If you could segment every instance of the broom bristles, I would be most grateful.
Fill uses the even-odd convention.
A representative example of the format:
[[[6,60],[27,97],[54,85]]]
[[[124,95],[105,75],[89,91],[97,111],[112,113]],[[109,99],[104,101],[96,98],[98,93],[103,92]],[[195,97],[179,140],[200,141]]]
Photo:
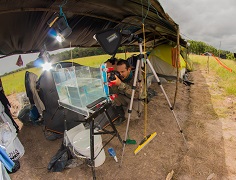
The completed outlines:
[[[156,132],[153,133],[145,137],[139,145],[137,149],[136,147],[136,150],[134,152],[135,155],[149,143],[157,134]]]

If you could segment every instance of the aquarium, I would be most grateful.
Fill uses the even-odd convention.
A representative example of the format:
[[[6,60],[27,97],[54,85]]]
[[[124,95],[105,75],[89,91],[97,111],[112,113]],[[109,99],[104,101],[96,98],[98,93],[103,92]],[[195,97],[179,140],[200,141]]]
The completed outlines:
[[[102,74],[100,68],[93,68],[85,66],[71,66],[73,67],[61,68],[53,71],[53,76],[57,91],[59,98],[59,104],[67,108],[77,112],[86,116],[88,116],[90,111],[87,105],[89,105],[102,97],[106,97],[106,94],[104,90],[104,83]]]

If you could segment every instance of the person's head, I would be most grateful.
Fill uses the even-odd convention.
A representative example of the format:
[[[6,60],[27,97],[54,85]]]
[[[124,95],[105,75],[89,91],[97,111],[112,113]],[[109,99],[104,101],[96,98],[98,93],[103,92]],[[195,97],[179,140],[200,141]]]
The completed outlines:
[[[131,67],[128,61],[126,60],[122,60],[124,59],[120,60],[117,62],[116,69],[120,74],[121,76],[121,80],[123,80],[129,77],[131,71]]]

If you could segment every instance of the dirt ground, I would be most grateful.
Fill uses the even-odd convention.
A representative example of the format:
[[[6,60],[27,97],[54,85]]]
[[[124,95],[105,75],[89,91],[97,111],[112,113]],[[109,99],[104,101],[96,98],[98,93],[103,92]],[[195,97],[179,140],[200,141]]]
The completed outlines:
[[[213,180],[231,180],[236,179],[236,128],[235,124],[236,118],[236,96],[225,96],[223,90],[217,85],[217,78],[213,72],[208,73],[203,69],[195,66],[195,71],[191,72],[192,79],[195,84],[190,87],[182,84],[178,85],[177,101],[174,110],[187,142],[187,147],[184,141],[183,137],[163,93],[157,83],[153,83],[151,87],[157,91],[158,95],[154,97],[148,105],[148,123],[147,134],[156,132],[157,136],[136,155],[133,154],[138,145],[126,145],[122,166],[109,156],[107,149],[112,146],[115,150],[119,161],[121,160],[122,146],[118,139],[114,138],[105,148],[106,159],[103,165],[96,168],[96,176],[98,180],[119,179],[135,179],[162,180],[171,177],[169,173],[173,170],[173,174],[172,179],[185,180],[198,180],[202,179]],[[46,140],[43,134],[42,126],[32,126],[22,126],[18,136],[25,149],[25,154],[20,160],[21,168],[15,173],[10,175],[11,179],[16,180],[20,180],[63,179],[67,180],[81,179],[85,180],[92,179],[92,175],[91,168],[84,163],[77,167],[63,170],[62,172],[47,172],[47,166],[52,156],[56,153],[60,146],[62,139],[51,141]],[[144,138],[144,121],[142,117],[140,120],[131,121],[129,127],[129,138],[136,140],[138,144]],[[175,90],[175,83],[163,83],[163,86],[172,104]],[[13,106],[12,111],[16,115],[19,108],[17,103],[16,96],[14,95],[8,97]],[[127,123],[124,123],[117,128],[122,138],[124,138]],[[103,144],[107,142],[111,136],[109,135],[102,135]]]

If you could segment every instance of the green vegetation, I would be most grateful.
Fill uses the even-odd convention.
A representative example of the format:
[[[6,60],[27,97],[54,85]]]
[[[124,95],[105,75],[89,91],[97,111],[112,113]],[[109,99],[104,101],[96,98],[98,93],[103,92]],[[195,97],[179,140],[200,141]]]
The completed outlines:
[[[85,58],[84,60],[79,60],[79,62],[83,64],[85,59],[86,61],[88,56],[89,60],[91,56],[95,56],[104,55],[104,51],[101,47],[97,47],[81,48],[83,47],[77,48],[76,46],[76,48],[66,51],[59,53],[50,55],[50,59],[54,62],[58,62],[66,60],[71,59]],[[217,50],[216,48],[205,43],[200,41],[195,41],[191,40],[193,41],[187,41],[191,44],[190,45],[187,52],[199,55],[204,53],[207,52],[213,53],[215,55],[219,55],[219,54],[226,59],[234,59],[234,54],[228,51],[222,50]],[[139,51],[138,46],[123,46],[118,48],[117,53],[124,54],[124,52],[137,52]],[[34,61],[30,62],[26,65],[27,68],[31,68],[34,67]],[[145,49],[148,51],[152,50],[152,47],[150,47]],[[110,58],[108,55],[104,57],[106,58],[104,59]],[[104,60],[99,61],[101,62]],[[86,62],[85,65],[87,65]]]
[[[236,88],[235,84],[236,80],[236,61],[230,60],[222,60],[222,62],[233,70],[233,72],[230,72],[225,69],[220,65],[218,63],[213,57],[209,57],[209,71],[214,71],[219,78],[219,83],[220,87],[224,88],[229,95],[232,94],[236,95]],[[4,90],[7,95],[14,93],[16,93],[25,91],[25,80],[24,82],[25,77],[25,73],[26,69],[24,69],[24,70],[7,75],[2,77],[2,79]],[[99,65],[109,59],[112,56],[106,55],[97,55],[99,56],[94,56],[72,59],[73,60],[68,60],[66,61],[71,61],[83,65],[93,67],[99,67]],[[196,63],[207,69],[207,62],[208,58],[207,56],[191,55],[190,56],[190,57],[194,63]],[[127,57],[125,57],[125,53],[118,53],[115,58],[122,58],[124,59],[138,53],[137,52],[135,53],[127,53]],[[42,72],[41,68],[29,68],[31,69],[27,69],[27,71],[32,72],[38,75],[39,76]]]
[[[42,72],[41,68],[29,68],[31,69],[24,70],[14,73],[4,76],[1,78],[3,83],[4,91],[6,94],[7,95],[11,95],[9,94],[23,92],[25,91],[25,72],[27,71],[32,72],[38,75],[39,76]]]
[[[104,55],[105,53],[102,49],[101,47],[92,47],[88,48],[76,48],[66,51],[60,53],[54,54],[51,55],[50,58],[52,61],[53,62],[58,62],[66,60],[71,59],[85,58],[86,61],[88,59],[84,57],[88,57],[95,56]],[[124,54],[124,52],[137,52],[139,51],[138,46],[128,46],[126,47],[119,47],[117,51],[117,54]],[[34,61],[30,62],[26,65],[27,68],[31,68],[34,67]],[[111,57],[108,55],[104,58],[107,59]],[[84,60],[81,60],[79,61],[83,63]],[[100,61],[103,62],[103,60]],[[95,63],[96,65],[96,62]]]
[[[109,55],[97,55],[99,56],[94,56],[79,58],[74,59],[70,60],[66,60],[72,62],[73,62],[86,66],[95,67],[99,67],[99,65],[100,65],[106,61],[110,58],[112,57]],[[138,52],[136,53],[127,53],[126,56],[128,57],[125,57],[125,53],[120,53],[116,54],[116,58],[119,59],[119,58],[126,59],[134,54],[138,54]]]
[[[13,73],[7,75],[2,77],[2,81],[5,93],[8,95],[13,93],[24,92],[25,90],[25,72],[27,71],[32,72],[39,76],[42,72],[42,69],[40,68],[31,68],[29,69],[24,69],[24,70]],[[94,56],[79,58],[68,60],[67,61],[78,63],[82,65],[93,67],[100,67],[98,66],[112,57],[108,55],[100,55],[98,56]],[[118,53],[116,56],[117,59],[121,58],[126,59],[125,54],[123,53]],[[129,57],[136,53],[127,53],[127,57]]]
[[[88,48],[74,48],[73,50],[69,51],[65,51],[51,56],[52,59],[55,59],[55,61],[60,61],[64,60],[80,58],[85,57],[95,56],[99,55],[103,55],[105,54],[104,50],[100,47],[90,47]],[[135,52],[139,51],[138,46],[129,46],[125,47],[119,47],[117,51],[117,53],[131,52]]]
[[[229,71],[220,65],[215,59],[215,58],[210,56],[209,59],[209,71],[214,71],[219,78],[218,77],[219,82],[218,82],[220,87],[224,89],[228,95],[236,95],[236,88],[235,84],[236,80],[236,61],[232,60],[221,60],[223,64],[232,69],[232,72]],[[195,63],[199,64],[200,65],[207,70],[208,68],[207,62],[208,60],[208,56],[190,55],[191,60]]]
[[[195,54],[200,55],[206,52],[208,52],[212,53],[216,56],[218,56],[220,53],[220,57],[224,59],[231,59],[235,60],[234,55],[232,52],[223,50],[217,50],[216,48],[205,43],[200,41],[195,41],[191,40],[193,41],[187,41],[191,44],[190,45],[188,49],[189,53],[191,53]]]

